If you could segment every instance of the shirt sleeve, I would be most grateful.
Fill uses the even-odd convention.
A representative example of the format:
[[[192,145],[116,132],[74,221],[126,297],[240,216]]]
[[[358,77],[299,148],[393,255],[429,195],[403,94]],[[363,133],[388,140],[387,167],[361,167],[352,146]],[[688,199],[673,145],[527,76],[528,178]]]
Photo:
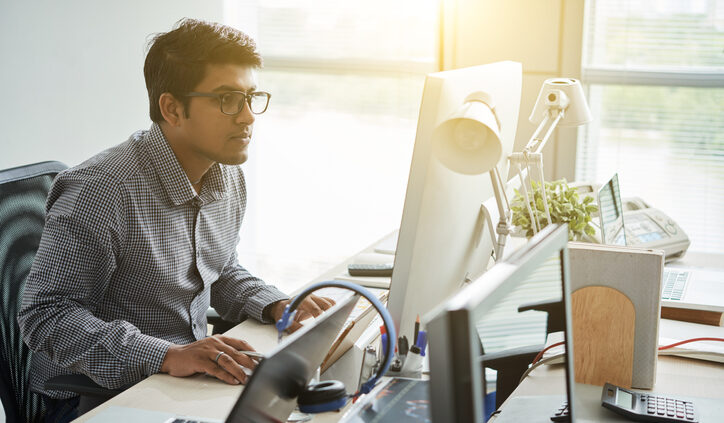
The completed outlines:
[[[281,300],[289,299],[289,296],[285,294],[272,285],[268,285],[260,279],[252,275],[238,263],[236,252],[234,252],[218,280],[211,285],[211,304],[223,319],[232,322],[240,322],[248,315],[264,323],[272,323],[269,319],[265,318],[263,311],[269,305]]]
[[[23,338],[32,350],[46,353],[54,363],[73,372],[86,374],[103,387],[117,388],[134,383],[149,375],[159,371],[170,343],[141,333],[134,325],[122,320],[104,321],[94,316],[94,311],[103,297],[122,252],[125,236],[124,214],[127,210],[123,194],[116,183],[108,178],[67,172],[58,176],[49,195],[46,222],[40,245],[27,280],[18,319]]]

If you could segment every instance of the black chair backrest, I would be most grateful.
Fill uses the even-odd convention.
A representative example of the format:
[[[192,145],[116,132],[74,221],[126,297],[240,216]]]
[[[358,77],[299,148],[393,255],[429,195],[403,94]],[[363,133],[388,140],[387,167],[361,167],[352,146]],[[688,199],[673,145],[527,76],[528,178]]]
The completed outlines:
[[[41,421],[44,411],[42,400],[38,395],[30,392],[28,384],[31,356],[31,352],[22,339],[17,321],[17,316],[26,280],[41,238],[45,221],[45,209],[46,199],[53,180],[58,172],[68,167],[59,162],[43,162],[0,171],[0,288],[2,295],[0,299],[0,336],[2,343],[0,350],[0,396],[8,422],[21,421]]]

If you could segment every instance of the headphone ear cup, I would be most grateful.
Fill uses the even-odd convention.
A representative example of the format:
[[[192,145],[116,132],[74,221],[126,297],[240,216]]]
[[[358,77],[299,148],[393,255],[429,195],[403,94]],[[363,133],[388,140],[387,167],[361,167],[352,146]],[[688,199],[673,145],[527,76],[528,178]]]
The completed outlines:
[[[298,404],[301,411],[307,413],[314,413],[337,410],[343,407],[347,401],[347,394],[346,389],[343,383],[339,381],[323,381],[309,386],[298,396]]]

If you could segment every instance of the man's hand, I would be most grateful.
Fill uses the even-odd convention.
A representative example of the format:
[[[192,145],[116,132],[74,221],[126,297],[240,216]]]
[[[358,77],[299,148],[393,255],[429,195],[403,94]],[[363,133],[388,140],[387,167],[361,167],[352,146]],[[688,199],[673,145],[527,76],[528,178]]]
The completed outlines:
[[[198,373],[205,373],[215,377],[229,384],[235,385],[240,383],[245,384],[248,378],[241,366],[254,370],[257,363],[249,357],[238,351],[255,351],[247,342],[223,335],[216,335],[185,345],[170,345],[161,367],[161,372],[180,377],[188,376]]]
[[[304,299],[297,308],[297,312],[291,325],[287,330],[290,334],[303,326],[299,323],[309,318],[319,316],[323,311],[328,309],[334,305],[335,301],[329,298],[316,296],[311,294],[304,298]],[[284,300],[274,303],[271,307],[271,316],[275,322],[280,319],[286,306],[290,303],[290,300]]]

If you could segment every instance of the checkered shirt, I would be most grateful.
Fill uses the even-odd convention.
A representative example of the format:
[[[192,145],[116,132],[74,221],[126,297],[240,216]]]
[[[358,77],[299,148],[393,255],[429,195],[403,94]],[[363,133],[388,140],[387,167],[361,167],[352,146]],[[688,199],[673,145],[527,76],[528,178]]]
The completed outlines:
[[[235,251],[246,206],[246,189],[241,167],[215,164],[205,175],[201,192],[197,195],[158,126],[154,124],[150,129],[133,134],[128,141],[101,153],[78,166],[59,173],[48,196],[45,229],[26,285],[18,320],[25,342],[34,350],[30,385],[32,390],[57,398],[67,398],[77,394],[43,389],[45,380],[58,374],[83,373],[107,388],[123,387],[158,372],[170,344],[187,344],[206,337],[206,311],[211,304],[225,320],[239,321],[248,315],[264,322],[264,307],[289,296],[252,275],[238,264]]]

